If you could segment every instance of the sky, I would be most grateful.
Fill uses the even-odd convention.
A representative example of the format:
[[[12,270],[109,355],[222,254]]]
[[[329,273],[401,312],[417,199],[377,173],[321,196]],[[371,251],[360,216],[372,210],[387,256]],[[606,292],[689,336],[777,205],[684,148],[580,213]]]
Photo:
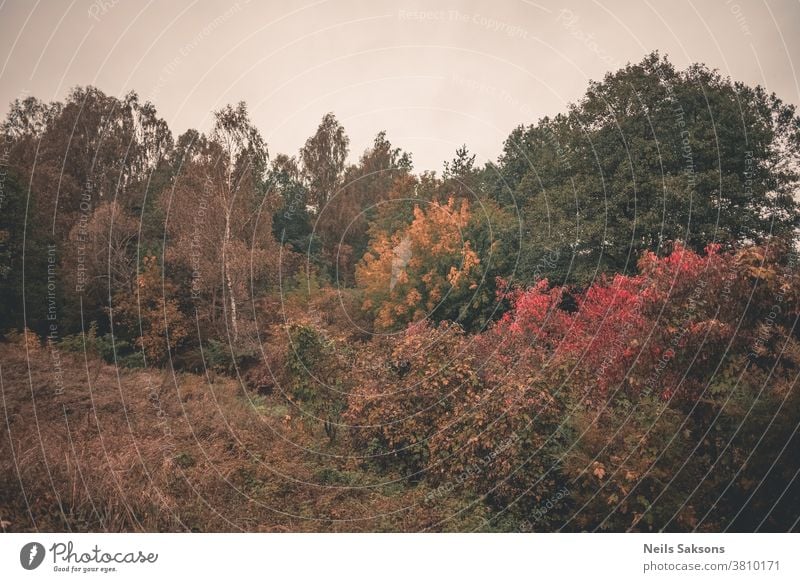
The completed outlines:
[[[0,0],[0,116],[14,99],[31,94],[46,101],[62,100],[75,85],[92,85],[118,97],[132,90],[153,102],[176,136],[189,128],[209,129],[213,110],[244,99],[271,152],[295,155],[326,112],[333,111],[351,137],[351,161],[355,161],[382,129],[394,145],[412,153],[416,171],[437,170],[465,143],[481,162],[498,159],[503,142],[514,127],[562,112],[582,95],[588,83],[657,49],[679,67],[700,61],[739,81],[762,85],[786,101],[800,104],[800,0],[763,2],[742,0],[609,2],[453,1],[406,2],[335,0],[306,2],[179,0],[175,1],[85,0],[60,1]]]

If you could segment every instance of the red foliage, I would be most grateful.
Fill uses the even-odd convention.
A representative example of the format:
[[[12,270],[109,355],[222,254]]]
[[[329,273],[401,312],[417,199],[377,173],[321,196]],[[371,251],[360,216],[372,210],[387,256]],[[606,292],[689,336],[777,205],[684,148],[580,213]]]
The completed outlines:
[[[538,349],[550,350],[551,363],[569,365],[574,378],[589,382],[586,390],[601,394],[621,388],[634,393],[656,393],[667,399],[677,393],[694,394],[703,389],[703,365],[713,366],[724,354],[728,344],[735,341],[739,348],[754,340],[759,317],[756,307],[764,308],[779,276],[775,260],[778,248],[772,250],[772,257],[766,257],[767,252],[759,249],[722,253],[719,245],[709,245],[702,256],[676,243],[671,254],[661,257],[649,252],[640,259],[638,276],[616,275],[611,278],[603,278],[575,297],[578,309],[570,313],[559,306],[570,290],[564,287],[551,287],[546,279],[525,290],[509,289],[505,296],[513,307],[493,329],[489,341],[513,344],[515,354]],[[751,302],[750,295],[756,291],[765,295],[765,301]]]

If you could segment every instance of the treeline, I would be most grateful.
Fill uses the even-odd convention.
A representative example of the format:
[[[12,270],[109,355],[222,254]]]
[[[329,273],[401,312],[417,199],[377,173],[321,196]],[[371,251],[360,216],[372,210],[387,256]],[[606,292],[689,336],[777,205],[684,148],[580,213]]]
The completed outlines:
[[[191,129],[175,139],[153,106],[132,93],[119,100],[91,87],[75,89],[64,102],[45,103],[31,96],[14,102],[2,127],[5,166],[2,205],[2,317],[5,327],[28,328],[45,335],[56,322],[60,336],[77,333],[94,321],[101,336],[113,329],[119,338],[142,348],[155,363],[167,359],[166,335],[177,351],[192,344],[196,318],[203,336],[247,342],[256,334],[254,307],[261,298],[310,284],[333,285],[351,294],[369,329],[396,329],[421,318],[456,321],[468,330],[479,330],[501,315],[508,303],[498,302],[498,278],[531,285],[541,278],[579,288],[603,273],[634,273],[642,251],[665,252],[674,240],[697,252],[713,241],[727,248],[793,236],[797,220],[798,120],[793,108],[761,89],[737,84],[700,65],[679,72],[666,59],[654,54],[590,85],[584,97],[564,114],[513,130],[498,161],[480,166],[463,146],[441,174],[414,175],[410,155],[391,144],[382,131],[356,164],[348,165],[349,141],[342,125],[329,113],[296,156],[272,155],[242,103],[215,112],[213,129],[205,135]],[[168,334],[159,313],[164,306],[174,318],[175,332]]]
[[[238,378],[252,391],[282,400],[288,424],[302,418],[305,427],[364,471],[399,476],[408,486],[425,488],[427,505],[457,496],[499,529],[740,529],[797,527],[796,459],[785,453],[797,445],[798,278],[795,260],[800,149],[800,121],[793,106],[760,88],[736,83],[699,64],[680,71],[656,53],[590,84],[584,96],[565,113],[514,129],[497,161],[479,165],[464,145],[438,174],[414,172],[412,158],[380,132],[355,164],[348,164],[349,140],[337,118],[329,113],[296,155],[271,154],[243,103],[215,111],[212,130],[174,136],[154,108],[133,93],[118,99],[91,87],[74,89],[64,102],[46,103],[31,97],[15,101],[2,127],[4,165],[0,221],[0,329],[32,331],[50,352],[87,350],[118,366],[208,370]]]

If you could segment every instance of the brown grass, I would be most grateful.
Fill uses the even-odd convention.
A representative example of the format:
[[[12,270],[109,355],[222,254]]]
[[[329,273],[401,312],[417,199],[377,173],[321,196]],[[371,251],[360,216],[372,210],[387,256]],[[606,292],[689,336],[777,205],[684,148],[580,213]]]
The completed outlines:
[[[123,370],[80,354],[60,353],[63,385],[56,379],[51,353],[45,348],[18,340],[0,344],[2,379],[0,455],[0,522],[5,531],[417,531],[431,527],[460,509],[441,504],[431,508],[423,503],[425,491],[364,470],[341,449],[327,443],[321,428],[286,417],[292,414],[278,393],[266,398],[250,395],[235,381],[226,377],[201,376],[161,370]],[[446,529],[473,528],[461,518]]]

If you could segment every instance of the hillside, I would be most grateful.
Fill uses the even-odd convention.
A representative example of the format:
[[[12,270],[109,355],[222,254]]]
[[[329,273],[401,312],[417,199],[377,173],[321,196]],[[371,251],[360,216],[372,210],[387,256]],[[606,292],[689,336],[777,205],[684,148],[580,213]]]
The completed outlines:
[[[229,377],[118,369],[97,359],[60,353],[63,393],[57,394],[51,354],[31,340],[27,354],[20,336],[12,342],[1,342],[3,431],[0,447],[0,515],[4,531],[342,531],[423,530],[444,517],[447,509],[418,511],[424,497],[423,488],[409,488],[361,471],[336,455],[342,451],[329,447],[310,452],[323,439],[289,416],[277,397],[250,397]]]

